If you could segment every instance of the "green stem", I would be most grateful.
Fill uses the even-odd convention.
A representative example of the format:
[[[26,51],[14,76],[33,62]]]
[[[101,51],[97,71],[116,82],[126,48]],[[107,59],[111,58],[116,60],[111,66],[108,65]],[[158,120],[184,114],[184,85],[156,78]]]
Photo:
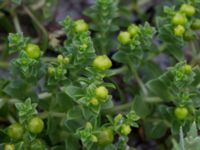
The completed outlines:
[[[16,12],[15,9],[12,13],[13,21],[15,28],[16,32],[20,32],[18,33],[22,32],[21,26]]]
[[[197,48],[198,50],[198,44],[194,43],[196,42],[194,40],[191,44],[192,48],[192,59],[193,57],[191,64],[193,66],[195,66],[197,63],[199,66],[200,63],[199,59],[200,61],[200,53],[199,55]]]
[[[145,97],[145,99],[144,100],[149,103],[158,103],[164,101],[159,97]]]
[[[10,123],[12,124],[16,122],[16,120],[14,119],[15,118],[10,115],[7,116],[7,117]]]
[[[47,48],[48,46],[48,32],[46,30],[41,24],[37,18],[36,18],[28,7],[24,6],[24,9],[25,11],[33,21],[35,24],[41,31],[43,35],[42,48],[44,52]]]
[[[57,61],[57,58],[55,57],[43,57],[42,59],[46,62],[53,62]]]
[[[194,42],[191,42],[192,51],[192,55],[194,58],[197,54],[197,50]]]
[[[148,92],[143,82],[139,76],[137,72],[131,63],[129,59],[129,64],[128,64],[131,71],[139,85],[144,95],[148,95]]]
[[[0,6],[0,9],[5,8],[7,4],[8,6],[9,2],[10,1],[6,0],[4,1],[3,2]]]
[[[110,109],[105,111],[107,113],[117,114],[121,112],[129,110],[132,106],[132,102],[128,102],[128,103],[116,106]]]
[[[14,104],[21,102],[19,99],[11,98],[13,99],[9,99],[9,103]]]
[[[67,114],[66,113],[56,112],[41,112],[43,113],[39,113],[39,116],[44,119],[49,117],[50,116],[54,117],[63,118],[67,116]]]
[[[5,69],[9,69],[9,65],[10,67],[9,63],[1,61],[0,62],[0,68]]]
[[[143,82],[139,76],[137,72],[135,72],[135,77],[138,83],[142,90],[145,96],[146,95],[147,95],[148,92]]]
[[[120,97],[120,101],[122,102],[126,102],[126,98],[124,94],[124,93],[119,86],[114,80],[115,79],[109,78],[108,77],[109,81],[110,79],[111,81],[115,86],[117,90]]]
[[[127,66],[125,66],[115,69],[109,70],[109,74],[108,77],[111,77],[125,72],[129,69],[128,68]],[[112,78],[111,80],[113,83],[113,85],[114,83],[118,91],[120,98],[121,101],[124,102],[125,102],[125,97],[124,93],[123,93],[118,85],[119,84],[116,84],[113,80]]]
[[[143,14],[139,6],[138,5],[138,1],[137,0],[133,0],[132,3],[132,9],[136,12],[138,17],[143,20]]]
[[[138,2],[138,6],[142,7],[143,6],[147,4],[148,2],[149,4],[149,0],[141,0],[139,1]]]
[[[172,124],[171,126],[171,123],[166,120],[164,120],[160,118],[145,118],[145,121],[154,122],[164,122],[165,125],[171,128]]]
[[[126,66],[121,67],[116,69],[113,69],[109,70],[109,74],[108,77],[114,76],[125,72],[128,71],[128,67]]]
[[[39,99],[44,99],[48,98],[52,96],[52,94],[50,93],[44,92],[46,93],[41,93],[38,95]]]
[[[168,44],[166,43],[164,43],[159,46],[159,51],[162,52],[167,48]]]
[[[45,0],[42,0],[38,1],[38,2],[33,4],[30,6],[32,10],[37,10],[43,7],[45,3]]]

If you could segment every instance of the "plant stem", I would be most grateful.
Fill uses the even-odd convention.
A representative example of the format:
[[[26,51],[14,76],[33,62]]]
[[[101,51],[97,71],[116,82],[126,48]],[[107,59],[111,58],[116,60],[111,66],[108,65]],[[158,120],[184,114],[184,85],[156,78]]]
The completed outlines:
[[[48,98],[52,96],[52,94],[50,93],[44,92],[46,93],[41,93],[38,95],[39,99],[44,99]]]
[[[164,101],[159,97],[145,97],[145,99],[144,100],[149,103],[158,103]]]
[[[193,66],[197,64],[199,65],[200,63],[199,59],[200,61],[200,55],[197,50],[198,48],[198,43],[197,45],[194,41],[191,43],[192,49],[192,59],[193,57],[191,64]]]
[[[172,124],[171,126],[171,123],[166,120],[164,120],[160,118],[145,118],[145,121],[154,122],[163,122],[166,126],[171,128]]]
[[[132,10],[136,12],[138,17],[142,20],[143,20],[143,14],[139,6],[138,5],[138,1],[136,0],[132,0]]]
[[[8,0],[4,0],[2,4],[0,5],[0,9],[5,8],[3,7],[7,7],[5,6],[10,2]]]
[[[38,1],[38,2],[33,4],[30,6],[32,10],[37,10],[43,7],[45,3],[45,0],[42,0]]]
[[[28,7],[24,6],[24,9],[25,11],[33,21],[36,25],[42,32],[43,35],[42,48],[44,52],[47,48],[48,46],[48,32],[46,30],[41,24],[37,18],[36,18]]]
[[[9,69],[9,65],[10,67],[9,63],[1,61],[0,62],[0,68],[5,69]]]
[[[197,54],[197,50],[194,42],[191,42],[192,51],[192,55],[194,58]]]
[[[61,118],[65,117],[68,115],[66,113],[56,112],[41,112],[43,113],[39,113],[39,116],[44,119],[45,118],[49,117],[49,116]]]
[[[129,64],[128,64],[131,71],[139,85],[144,95],[148,95],[148,92],[143,82],[139,76],[137,72],[131,63],[130,59],[129,62]]]
[[[114,107],[110,109],[105,111],[107,113],[118,114],[119,112],[123,112],[125,110],[129,110],[132,106],[132,102],[128,102],[128,103],[116,106],[114,106]]]
[[[118,91],[120,98],[121,103],[122,102],[126,102],[126,98],[123,92],[119,86],[114,80],[115,79],[110,78],[111,82],[115,85],[117,91]]]
[[[7,116],[7,117],[10,123],[12,124],[16,122],[16,120],[10,115]]]
[[[143,82],[139,76],[137,72],[134,73],[136,74],[134,74],[136,79],[142,90],[145,96],[146,94],[147,96],[147,92],[148,93],[146,88]]]
[[[126,66],[121,67],[116,69],[113,69],[109,71],[109,76],[108,74],[109,77],[117,75],[123,73],[128,70],[128,67]]]
[[[57,61],[57,58],[55,57],[43,57],[42,59],[46,62],[53,62]]]
[[[21,26],[17,15],[16,11],[13,11],[12,14],[14,24],[16,32],[20,32],[18,33],[22,32]]]

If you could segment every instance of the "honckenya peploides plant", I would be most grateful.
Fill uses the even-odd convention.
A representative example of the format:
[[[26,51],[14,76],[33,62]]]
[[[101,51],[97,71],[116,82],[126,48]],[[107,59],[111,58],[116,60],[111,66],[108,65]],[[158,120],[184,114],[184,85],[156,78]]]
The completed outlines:
[[[121,0],[97,0],[83,13],[88,17],[77,19],[67,16],[58,24],[62,28],[58,35],[48,37],[48,33],[35,14],[37,10],[43,11],[42,19],[51,18],[51,10],[56,2],[52,0],[44,0],[36,5],[30,0],[26,2],[17,0],[10,1],[4,0],[0,6],[0,13],[8,10],[8,3],[13,9],[15,32],[8,33],[0,62],[2,70],[0,81],[0,149],[5,150],[137,150],[200,150],[200,137],[198,133],[200,126],[200,46],[199,42],[200,20],[200,0],[178,0],[165,2],[155,9],[157,15],[150,21],[140,9],[140,2],[135,1],[127,3]],[[41,40],[28,36],[20,21],[16,13],[18,8],[23,8],[22,14],[27,13],[39,33]],[[133,9],[140,21],[133,21],[126,18]],[[132,9],[128,9],[130,3]],[[27,30],[33,30],[30,26]],[[163,63],[164,58],[167,63]]]

